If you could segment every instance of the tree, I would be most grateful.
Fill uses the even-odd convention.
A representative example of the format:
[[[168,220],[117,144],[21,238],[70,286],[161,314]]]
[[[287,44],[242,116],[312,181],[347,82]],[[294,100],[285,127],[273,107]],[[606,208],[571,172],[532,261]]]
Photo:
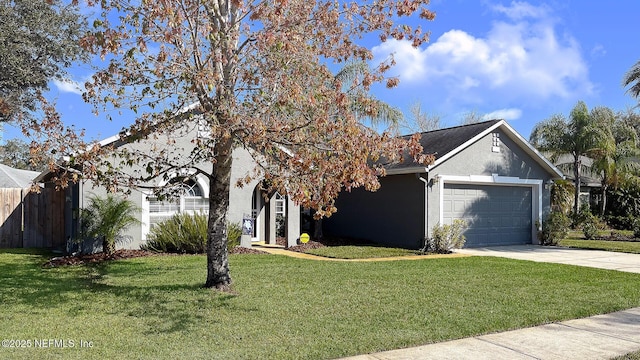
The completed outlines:
[[[531,143],[541,151],[548,153],[551,161],[556,163],[560,156],[565,155],[571,156],[572,162],[567,170],[572,171],[574,176],[574,213],[578,214],[579,206],[580,182],[585,166],[583,162],[583,157],[591,155],[606,137],[608,129],[598,122],[596,116],[591,116],[585,103],[581,101],[574,106],[568,120],[561,114],[554,115],[550,118],[539,123],[535,126],[530,137]]]
[[[623,86],[626,87],[630,86],[627,92],[629,92],[633,97],[638,98],[640,97],[640,61],[636,62],[624,76],[623,79]]]
[[[4,145],[0,145],[0,163],[19,169],[38,171],[44,171],[47,164],[38,164],[32,160],[30,149],[30,145],[20,139],[11,139],[6,141]]]
[[[601,107],[593,109],[591,115],[604,129],[602,138],[598,147],[591,152],[594,162],[592,166],[592,172],[598,174],[601,180],[602,200],[600,204],[600,212],[603,216],[606,210],[607,198],[610,187],[617,188],[624,178],[629,172],[638,168],[637,160],[640,153],[637,146],[638,138],[636,130],[625,122],[625,118],[620,114],[616,115],[608,108]]]
[[[399,80],[384,75],[394,61],[389,58],[374,69],[368,69],[349,84],[336,78],[330,69],[333,65],[372,59],[371,50],[357,43],[370,34],[377,34],[382,41],[389,38],[409,40],[416,47],[429,38],[421,29],[393,22],[413,14],[430,21],[436,16],[426,8],[428,0],[398,2],[389,0],[343,4],[338,2],[297,0],[266,2],[184,0],[178,1],[90,1],[90,5],[102,6],[101,17],[93,22],[94,30],[82,40],[83,47],[109,61],[105,69],[97,71],[86,87],[85,99],[94,104],[97,110],[107,107],[128,108],[140,114],[134,125],[126,130],[128,140],[169,133],[188,121],[197,121],[206,127],[210,136],[192,139],[195,147],[187,164],[175,164],[167,154],[142,154],[120,153],[118,163],[105,164],[95,160],[106,150],[94,145],[84,152],[72,151],[80,145],[69,142],[69,137],[57,137],[59,152],[71,154],[69,164],[83,169],[83,175],[106,187],[133,186],[153,176],[168,175],[167,167],[177,170],[203,162],[208,163],[208,168],[198,167],[194,171],[209,178],[210,194],[207,253],[207,287],[226,289],[230,284],[226,239],[226,220],[230,186],[243,185],[256,178],[264,178],[269,190],[287,194],[298,204],[315,209],[316,217],[328,216],[336,211],[333,200],[341,190],[361,187],[372,191],[379,187],[378,176],[384,174],[384,163],[398,161],[408,151],[417,162],[427,163],[434,158],[423,153],[417,135],[408,140],[377,132],[360,125],[359,118],[377,116],[377,106],[354,109],[353,105],[370,102],[367,93],[373,84],[383,82],[393,88]],[[249,148],[260,166],[237,184],[230,184],[232,152],[235,147]],[[132,179],[119,167],[141,166],[147,173]],[[46,118],[55,123],[55,112]],[[101,165],[111,165],[107,170],[101,170]],[[52,134],[61,133],[59,126]]]
[[[474,110],[468,112],[464,114],[462,119],[461,121],[461,125],[468,125],[478,123],[486,120],[482,118],[481,114]]]
[[[441,128],[441,116],[437,114],[430,114],[422,109],[422,104],[418,101],[416,101],[411,104],[409,111],[410,111],[410,118],[403,123],[402,126],[410,131],[424,132],[436,130]]]
[[[48,89],[48,82],[55,79],[64,80],[66,75],[64,69],[68,67],[75,61],[87,59],[79,43],[80,38],[85,34],[86,22],[76,6],[65,4],[60,0],[4,0],[0,6],[0,122],[19,120],[37,108],[42,92]]]
[[[91,238],[102,238],[103,252],[111,256],[115,251],[116,243],[122,239],[121,234],[129,227],[140,222],[135,215],[138,210],[133,203],[127,200],[119,198],[109,193],[106,197],[93,196],[89,198],[89,206],[82,210],[82,235]]]

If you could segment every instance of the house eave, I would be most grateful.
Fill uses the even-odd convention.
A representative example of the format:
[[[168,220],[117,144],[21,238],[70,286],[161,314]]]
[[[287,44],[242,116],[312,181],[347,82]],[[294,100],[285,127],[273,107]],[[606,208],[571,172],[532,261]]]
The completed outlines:
[[[392,169],[386,170],[386,175],[400,175],[411,174],[422,173],[426,173],[428,172],[428,168],[423,166],[421,167],[412,167],[404,168]]]

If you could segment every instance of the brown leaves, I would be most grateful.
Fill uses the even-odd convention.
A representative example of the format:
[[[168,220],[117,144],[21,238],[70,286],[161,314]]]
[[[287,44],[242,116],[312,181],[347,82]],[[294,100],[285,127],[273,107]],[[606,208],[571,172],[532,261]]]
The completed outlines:
[[[398,78],[385,78],[385,72],[394,64],[392,59],[349,80],[337,80],[331,70],[335,64],[372,58],[371,50],[359,44],[368,35],[409,40],[417,47],[429,38],[420,28],[401,23],[404,18],[419,14],[423,19],[432,20],[435,15],[426,8],[428,0],[387,0],[341,3],[332,1],[281,0],[266,2],[173,0],[139,1],[88,1],[102,7],[102,12],[93,29],[82,41],[83,47],[104,58],[114,58],[107,67],[97,72],[87,86],[86,98],[99,112],[112,106],[134,109],[141,115],[128,131],[130,139],[149,141],[148,137],[177,140],[177,132],[198,120],[211,138],[192,138],[181,159],[177,147],[166,139],[166,146],[158,146],[147,152],[122,152],[107,159],[101,147],[86,147],[84,154],[75,153],[74,162],[83,165],[83,172],[108,187],[137,185],[150,179],[145,175],[164,176],[173,168],[196,167],[200,164],[226,164],[232,154],[214,149],[217,142],[227,140],[250,151],[258,165],[257,169],[231,181],[239,187],[261,177],[267,179],[271,190],[289,194],[299,204],[318,209],[317,216],[327,216],[336,211],[333,200],[341,191],[361,187],[374,191],[379,187],[378,177],[385,172],[379,160],[400,161],[407,152],[417,161],[425,164],[431,159],[423,154],[418,139],[403,140],[363,127],[362,117],[379,115],[378,103],[359,93],[380,82],[395,88]],[[41,128],[50,133],[65,134],[55,113],[49,113]],[[187,112],[180,110],[194,102],[200,104]],[[70,145],[60,147],[65,154],[73,149]],[[66,139],[54,136],[55,140],[65,144]],[[186,137],[198,132],[184,131]],[[68,137],[81,145],[80,139]]]

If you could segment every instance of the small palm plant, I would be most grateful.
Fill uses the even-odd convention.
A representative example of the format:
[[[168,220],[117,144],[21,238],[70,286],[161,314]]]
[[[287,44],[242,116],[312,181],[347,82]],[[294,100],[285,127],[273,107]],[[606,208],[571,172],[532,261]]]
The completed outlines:
[[[111,256],[115,251],[116,243],[124,239],[121,235],[127,228],[140,222],[134,214],[140,210],[130,201],[109,194],[105,197],[91,196],[89,199],[89,206],[82,210],[81,221],[82,219],[82,233],[84,237],[97,239],[101,237],[103,245],[103,252]]]

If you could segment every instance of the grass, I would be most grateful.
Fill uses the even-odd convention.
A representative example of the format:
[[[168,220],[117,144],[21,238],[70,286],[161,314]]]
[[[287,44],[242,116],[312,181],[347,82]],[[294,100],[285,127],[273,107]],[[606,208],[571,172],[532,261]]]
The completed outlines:
[[[74,348],[0,348],[0,358],[30,359],[35,358],[95,359],[110,358],[165,359],[169,358],[324,359],[386,350],[583,317],[640,306],[640,275],[572,266],[521,261],[490,257],[472,257],[408,261],[347,263],[311,261],[273,255],[232,255],[230,265],[237,297],[202,289],[207,261],[204,256],[158,256],[117,261],[100,265],[42,269],[46,255],[21,251],[0,251],[0,302],[0,333],[3,339],[65,339],[74,341]],[[92,342],[92,348],[80,348],[80,340]]]
[[[568,247],[585,249],[610,251],[640,254],[640,242],[622,241],[592,240],[585,240],[581,232],[575,231],[571,231],[566,239],[560,241],[557,245]]]
[[[361,259],[374,258],[389,257],[413,255],[422,254],[416,250],[412,250],[397,248],[392,248],[376,246],[329,246],[320,248],[307,250],[306,253],[330,258],[347,259]]]
[[[610,360],[640,360],[640,351],[636,351],[628,354],[616,357]]]

